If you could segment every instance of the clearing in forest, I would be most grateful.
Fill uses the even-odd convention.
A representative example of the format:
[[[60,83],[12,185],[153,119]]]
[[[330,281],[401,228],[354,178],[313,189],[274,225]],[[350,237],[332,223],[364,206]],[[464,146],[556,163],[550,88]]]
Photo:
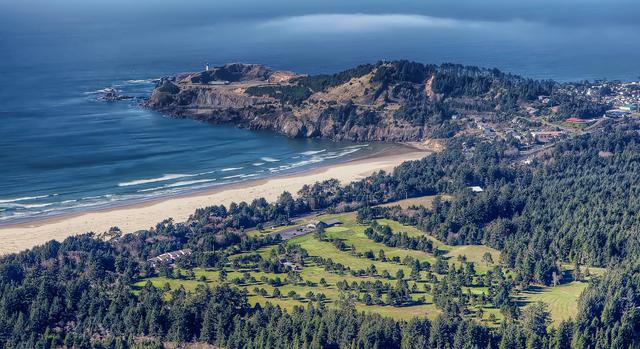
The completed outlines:
[[[333,307],[341,297],[351,297],[357,309],[399,319],[407,319],[418,316],[433,318],[441,312],[442,304],[447,298],[456,299],[465,304],[468,316],[490,325],[497,325],[502,319],[501,313],[492,303],[495,291],[496,276],[491,275],[500,262],[500,252],[487,246],[449,246],[415,228],[387,219],[377,219],[373,225],[357,223],[355,212],[345,214],[316,216],[313,220],[328,221],[336,218],[342,223],[326,228],[322,233],[314,232],[293,238],[279,245],[265,246],[253,251],[229,255],[224,268],[195,268],[189,271],[175,268],[171,275],[151,277],[137,282],[135,286],[142,287],[148,280],[156,287],[171,290],[182,287],[191,292],[199,285],[212,285],[227,282],[247,291],[250,304],[269,302],[290,310],[296,305],[304,306],[310,303]],[[536,288],[519,295],[515,298],[522,307],[539,300],[548,303],[554,322],[576,315],[575,301],[586,284],[574,282],[553,288]],[[388,236],[399,236],[394,247],[389,247],[390,241],[375,241],[375,235],[367,236],[367,229],[373,226],[377,232],[387,231]],[[272,229],[268,233],[297,226],[305,227],[311,220],[300,220],[291,226]],[[280,270],[269,270],[278,262]],[[418,249],[411,241],[421,241]],[[266,234],[251,232],[254,237]],[[487,253],[492,257],[488,262]]]

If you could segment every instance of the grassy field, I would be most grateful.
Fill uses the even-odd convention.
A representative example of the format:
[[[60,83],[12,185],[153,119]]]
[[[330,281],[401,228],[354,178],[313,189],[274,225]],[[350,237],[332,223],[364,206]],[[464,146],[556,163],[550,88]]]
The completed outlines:
[[[424,291],[425,280],[416,282],[408,279],[411,270],[408,266],[390,261],[394,257],[404,258],[409,256],[420,261],[435,262],[435,257],[431,254],[421,251],[387,247],[383,244],[371,240],[363,233],[367,226],[358,224],[353,213],[338,215],[326,215],[318,217],[323,220],[335,218],[340,219],[344,224],[326,229],[326,237],[340,239],[360,253],[372,250],[377,257],[381,249],[386,254],[387,261],[368,259],[348,251],[341,251],[328,241],[320,241],[312,234],[296,237],[286,243],[298,245],[308,251],[310,257],[330,258],[336,263],[340,263],[353,270],[367,269],[373,264],[380,275],[384,270],[394,277],[398,270],[402,270],[407,278],[409,287],[417,286],[418,291],[410,295],[414,300],[424,297],[424,303],[401,307],[396,307],[385,305],[366,305],[360,302],[356,303],[356,307],[362,311],[378,313],[398,319],[407,319],[417,316],[436,317],[440,312],[432,302],[430,293]],[[246,289],[252,304],[271,302],[289,310],[295,305],[305,305],[310,301],[307,297],[308,292],[321,293],[326,296],[325,304],[331,307],[341,294],[336,284],[340,281],[355,282],[380,280],[393,286],[398,282],[395,278],[388,279],[377,276],[354,276],[347,272],[342,275],[327,271],[322,267],[310,262],[300,272],[300,276],[310,284],[285,284],[277,287],[283,296],[278,298],[272,297],[274,287],[262,279],[286,278],[286,274],[273,274],[248,270],[234,270],[226,267],[227,280],[231,282],[237,278],[243,278],[243,274],[247,273],[256,280],[242,283],[236,286]],[[188,291],[194,290],[198,284],[214,285],[220,283],[219,271],[195,268],[195,279],[155,277],[137,282],[135,286],[142,287],[148,280],[156,287],[174,289],[182,286]],[[453,248],[433,239],[435,246],[442,250],[453,251],[452,257],[468,253],[471,260],[477,255],[481,256],[487,248],[483,246],[460,246]],[[382,219],[377,223],[390,226],[396,232],[404,231],[411,236],[425,235],[414,227],[406,226],[394,221]],[[266,259],[270,254],[274,246],[268,246],[251,253],[257,253]],[[478,287],[469,291],[475,294],[486,293],[486,289]],[[267,296],[257,294],[254,290],[257,286],[267,291]],[[249,253],[245,253],[229,257],[233,259]],[[296,293],[296,297],[288,296],[292,290]],[[326,283],[325,287],[320,285],[322,278]],[[492,311],[485,311],[485,318]],[[300,221],[298,225],[304,225],[306,221]],[[451,258],[451,263],[456,264],[455,259]],[[423,278],[427,272],[422,272]],[[188,272],[182,271],[183,276]]]
[[[532,303],[540,301],[547,304],[553,321],[557,323],[564,320],[575,317],[577,310],[577,301],[583,290],[587,287],[588,283],[584,282],[573,282],[554,287],[532,287],[516,296],[516,300],[521,307],[525,307]]]
[[[395,206],[399,205],[400,207],[404,209],[408,208],[412,206],[423,206],[427,208],[431,208],[433,201],[436,197],[434,194],[430,196],[426,196],[407,199],[385,204],[379,206],[386,207]],[[453,198],[448,195],[440,195],[440,200],[450,200]]]
[[[334,301],[338,300],[340,292],[336,286],[336,282],[344,280],[351,282],[366,279],[362,277],[354,277],[348,274],[341,276],[326,272],[321,267],[310,265],[300,272],[304,280],[313,281],[314,286],[285,284],[278,288],[283,296],[279,298],[272,297],[274,287],[267,283],[260,281],[261,276],[272,278],[277,275],[273,274],[251,271],[250,274],[258,280],[256,282],[238,285],[238,287],[246,289],[249,297],[249,301],[252,305],[257,303],[264,304],[268,302],[278,305],[285,309],[291,310],[296,305],[306,305],[310,300],[305,296],[309,291],[315,294],[322,293],[327,297],[325,304],[332,307]],[[440,312],[430,300],[429,295],[425,294],[427,302],[423,304],[406,307],[396,307],[388,306],[356,304],[357,308],[362,311],[378,313],[398,319],[409,319],[416,316],[426,316],[433,319]],[[214,286],[220,282],[218,271],[197,268],[193,270],[196,276],[195,280],[176,279],[163,277],[155,277],[137,282],[136,286],[141,287],[149,280],[155,287],[162,288],[167,284],[171,290],[181,287],[188,291],[194,291],[199,284]],[[227,281],[242,277],[243,271],[228,271]],[[258,295],[252,290],[256,287],[264,288],[268,292],[267,296]],[[296,300],[287,295],[293,290],[302,297]],[[328,284],[320,287],[319,282],[323,277]],[[206,281],[199,281],[202,276],[206,277]],[[422,294],[415,294],[415,299],[419,298]],[[396,280],[389,280],[390,283],[395,284]],[[278,275],[283,279],[283,275]]]
[[[401,269],[410,288],[415,284],[417,289],[411,293],[411,298],[420,302],[400,307],[385,305],[367,305],[359,300],[355,305],[359,310],[377,313],[397,319],[407,319],[417,316],[436,317],[440,312],[432,301],[432,293],[424,289],[435,285],[427,283],[427,271],[422,271],[417,282],[409,278],[411,270],[409,266],[392,261],[392,257],[410,257],[421,262],[436,263],[435,255],[421,251],[387,247],[368,238],[364,233],[367,225],[358,224],[354,213],[336,215],[325,215],[312,218],[324,220],[338,218],[343,224],[327,228],[325,232],[326,240],[321,240],[312,234],[297,237],[285,242],[290,245],[298,245],[306,250],[309,256],[299,274],[303,282],[283,284],[277,287],[282,296],[272,297],[275,288],[271,283],[275,278],[286,279],[288,273],[276,274],[247,269],[234,270],[229,266],[225,267],[227,281],[247,291],[251,304],[271,302],[289,310],[296,306],[314,302],[314,297],[321,293],[326,297],[324,304],[331,307],[340,296],[341,292],[336,284],[341,281],[348,282],[379,281],[394,287],[398,281],[394,276]],[[516,299],[523,308],[532,302],[541,301],[548,303],[554,322],[574,316],[576,312],[575,301],[587,283],[574,282],[553,288],[538,288],[519,294]],[[446,252],[444,256],[450,265],[461,266],[460,257],[464,256],[468,262],[474,262],[477,273],[481,276],[500,262],[500,252],[487,246],[450,246],[432,238],[435,247]],[[200,284],[215,285],[221,282],[219,271],[195,268],[195,278],[178,278],[154,277],[137,282],[136,286],[141,287],[148,281],[158,288],[168,287],[172,289],[183,287],[188,291],[193,290]],[[329,258],[335,263],[340,263],[352,271],[366,270],[373,265],[378,272],[373,276],[359,274],[353,275],[349,271],[339,274],[315,263],[313,257]],[[410,236],[424,236],[424,233],[414,227],[406,226],[392,220],[380,219],[377,224],[390,226],[394,232],[405,232]],[[230,260],[251,254],[259,253],[266,260],[276,246],[266,246],[256,251],[230,256]],[[485,306],[483,319],[485,323],[492,313],[497,319],[496,325],[502,317],[498,309]],[[463,291],[478,295],[488,292],[486,287],[469,287]],[[388,260],[370,259],[361,255],[371,250],[377,258],[382,250]],[[343,251],[337,248],[329,239],[339,239],[349,247]],[[492,256],[493,262],[488,264],[482,259],[486,252]],[[389,278],[382,277],[384,270],[391,274]],[[305,225],[307,221],[301,220],[296,225]],[[601,271],[592,269],[593,275]],[[475,313],[476,308],[472,306],[470,310]],[[436,275],[439,280],[444,276]],[[181,271],[184,276],[188,271]],[[267,294],[260,294],[262,290]]]

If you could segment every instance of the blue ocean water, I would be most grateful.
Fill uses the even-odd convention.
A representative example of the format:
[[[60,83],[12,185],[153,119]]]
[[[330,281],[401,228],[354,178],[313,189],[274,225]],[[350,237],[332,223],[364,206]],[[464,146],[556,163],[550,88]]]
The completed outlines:
[[[640,31],[640,3],[630,0],[442,1],[326,1],[188,0],[184,1],[66,0],[0,0],[0,223],[169,194],[298,170],[376,152],[388,146],[381,144],[362,145],[315,140],[290,139],[268,132],[254,132],[229,126],[209,125],[189,120],[174,120],[139,107],[137,101],[106,102],[99,100],[100,90],[114,88],[128,95],[147,96],[156,78],[181,72],[201,70],[205,62],[215,65],[230,62],[264,63],[275,68],[308,73],[333,72],[362,63],[386,59],[408,59],[430,63],[452,62],[493,67],[531,77],[576,80],[601,78],[631,80],[640,77],[640,46],[636,44]]]

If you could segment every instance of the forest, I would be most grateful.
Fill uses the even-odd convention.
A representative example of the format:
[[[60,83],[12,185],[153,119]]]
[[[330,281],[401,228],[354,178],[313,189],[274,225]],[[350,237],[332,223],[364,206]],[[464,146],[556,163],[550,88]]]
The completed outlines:
[[[507,112],[517,112],[521,109],[518,103],[535,101],[539,96],[554,95],[554,103],[561,106],[562,115],[580,112],[567,95],[555,93],[559,84],[553,81],[528,79],[515,75],[504,73],[498,70],[452,64],[434,65],[401,60],[389,62],[379,62],[375,64],[365,64],[334,74],[309,75],[293,79],[290,84],[247,87],[246,93],[253,96],[267,95],[287,104],[299,106],[305,102],[314,103],[308,99],[313,94],[346,83],[353,79],[372,74],[370,81],[373,92],[370,102],[383,96],[386,103],[393,101],[402,101],[401,106],[394,114],[395,119],[408,123],[413,126],[448,126],[447,122],[456,110],[491,112],[499,111],[501,115]],[[354,111],[350,113],[339,113],[339,117],[335,118],[341,125],[349,125],[350,120],[361,118]],[[586,110],[590,108],[596,113],[605,110],[607,106],[594,105],[587,101],[582,101],[581,106]],[[435,97],[424,96],[425,83],[431,79]],[[374,110],[368,114],[377,114]]]
[[[547,153],[526,164],[508,154],[506,144],[467,137],[452,139],[444,151],[400,165],[391,173],[381,172],[345,186],[333,180],[307,185],[296,196],[285,192],[273,203],[261,199],[224,206],[219,205],[198,209],[187,222],[160,221],[153,229],[123,235],[116,226],[105,235],[84,234],[0,258],[0,348],[161,348],[167,343],[201,342],[229,348],[635,348],[640,346],[640,295],[638,170],[640,165],[638,128],[630,122],[564,141]],[[297,216],[319,211],[333,213],[356,212],[361,222],[385,217],[422,230],[426,238],[405,236],[372,223],[366,233],[368,238],[385,246],[432,253],[438,250],[426,240],[427,235],[452,246],[482,244],[500,250],[501,262],[509,276],[495,280],[505,293],[495,292],[493,301],[503,303],[504,322],[492,327],[467,317],[461,303],[447,301],[453,283],[478,282],[470,269],[451,269],[435,262],[430,268],[442,272],[434,298],[442,313],[433,319],[419,318],[400,320],[356,310],[357,303],[367,300],[344,297],[329,308],[322,300],[288,310],[272,305],[250,305],[247,294],[228,283],[188,291],[178,288],[167,293],[149,284],[134,290],[134,283],[151,275],[172,272],[169,266],[153,266],[146,260],[163,253],[188,248],[194,253],[178,261],[174,268],[221,267],[230,263],[228,256],[281,244],[277,238],[248,235],[249,229],[290,223]],[[561,264],[573,264],[578,268],[607,267],[605,275],[592,279],[579,301],[577,317],[550,326],[549,313],[543,303],[536,303],[521,311],[509,306],[511,289],[562,283],[567,276],[561,272]],[[380,207],[376,205],[412,197],[449,194],[453,200],[434,200],[432,207]],[[387,277],[399,280],[387,301],[402,306],[409,301],[403,274]],[[304,258],[304,249],[283,250],[292,260]],[[350,250],[318,232],[320,241]],[[382,259],[378,252],[361,251],[373,259]],[[471,192],[469,186],[480,186],[483,192]],[[277,267],[263,263],[260,267],[272,271]],[[407,74],[422,74],[407,67]],[[250,256],[243,262],[256,263]],[[418,273],[428,266],[419,264]]]

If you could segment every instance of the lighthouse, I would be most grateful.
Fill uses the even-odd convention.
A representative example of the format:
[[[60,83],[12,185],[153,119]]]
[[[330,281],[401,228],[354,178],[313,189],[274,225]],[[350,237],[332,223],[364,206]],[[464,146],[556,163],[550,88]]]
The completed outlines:
[[[209,71],[209,64],[207,63],[205,63],[205,71]]]

